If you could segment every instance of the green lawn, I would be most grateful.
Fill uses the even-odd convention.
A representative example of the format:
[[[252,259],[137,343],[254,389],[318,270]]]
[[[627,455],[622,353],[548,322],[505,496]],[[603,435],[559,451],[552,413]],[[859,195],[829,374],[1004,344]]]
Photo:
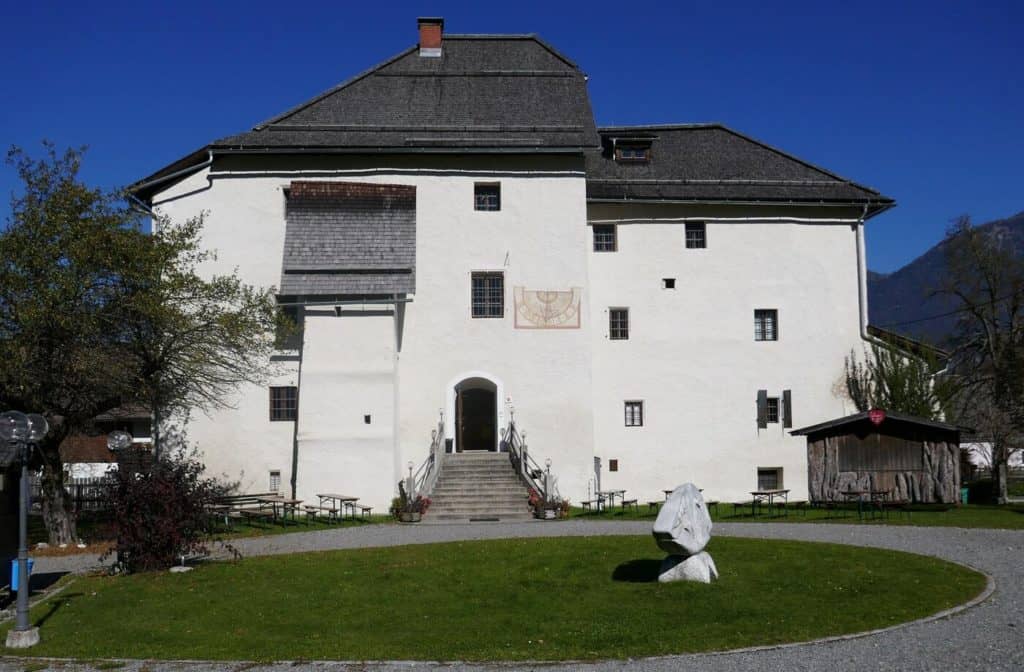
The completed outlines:
[[[388,514],[369,516],[365,519],[345,519],[339,522],[328,522],[322,519],[315,520],[307,523],[304,516],[300,516],[297,523],[284,525],[268,523],[260,524],[249,524],[245,522],[237,522],[230,528],[226,528],[221,532],[224,539],[240,538],[322,530],[340,527],[356,527],[372,524],[393,523],[394,519]],[[80,538],[91,544],[110,540],[112,536],[109,520],[106,514],[87,513],[80,515],[77,528]],[[30,516],[29,521],[28,533],[30,546],[48,539],[41,516]]]
[[[117,657],[180,659],[344,659],[493,660],[618,658],[722,649],[809,639],[882,627],[929,614],[970,599],[984,589],[985,577],[965,568],[932,558],[890,551],[800,542],[715,538],[709,547],[723,576],[715,585],[655,582],[662,554],[646,534],[634,537],[554,538],[453,543],[249,558],[236,563],[209,563],[190,573],[78,578],[61,593],[32,610],[43,640],[31,654],[89,659]]]
[[[749,506],[737,509],[735,513],[732,504],[722,502],[717,508],[710,507],[713,520],[717,522],[750,522],[767,523],[778,522],[803,523],[874,524],[1009,529],[1024,529],[1024,506],[1018,505],[1001,506],[969,505],[941,510],[923,505],[912,510],[909,517],[904,513],[898,514],[894,512],[883,518],[867,518],[860,522],[855,506],[844,510],[829,510],[809,508],[804,511],[790,510],[788,516],[775,515],[770,517],[766,515],[751,517]],[[587,519],[608,520],[654,520],[657,514],[643,502],[638,511],[631,509],[623,511],[618,507],[599,513],[573,508],[570,515]]]

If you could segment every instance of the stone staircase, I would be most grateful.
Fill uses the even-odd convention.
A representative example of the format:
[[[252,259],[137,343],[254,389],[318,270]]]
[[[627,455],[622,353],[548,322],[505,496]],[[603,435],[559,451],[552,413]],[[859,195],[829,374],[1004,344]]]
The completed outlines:
[[[467,522],[476,520],[497,521],[524,521],[532,518],[528,502],[528,491],[519,480],[510,462],[508,453],[477,451],[445,455],[442,469],[431,494],[431,506],[424,518],[423,522]]]

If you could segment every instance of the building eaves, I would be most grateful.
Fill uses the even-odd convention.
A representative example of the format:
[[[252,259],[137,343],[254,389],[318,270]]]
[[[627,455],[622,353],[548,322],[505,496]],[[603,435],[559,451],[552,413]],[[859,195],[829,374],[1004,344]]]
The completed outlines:
[[[789,434],[796,436],[807,435],[866,421],[870,421],[869,412],[865,411],[825,422],[793,430]],[[902,423],[953,432],[972,431],[967,428],[915,416],[887,411],[881,426],[887,421],[891,420]]]

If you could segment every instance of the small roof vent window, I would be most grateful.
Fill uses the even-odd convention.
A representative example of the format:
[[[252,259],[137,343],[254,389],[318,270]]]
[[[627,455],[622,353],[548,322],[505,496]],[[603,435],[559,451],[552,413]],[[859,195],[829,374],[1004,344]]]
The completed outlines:
[[[652,141],[649,139],[633,139],[615,138],[613,141],[613,154],[615,161],[625,163],[645,163],[650,161],[651,155]]]

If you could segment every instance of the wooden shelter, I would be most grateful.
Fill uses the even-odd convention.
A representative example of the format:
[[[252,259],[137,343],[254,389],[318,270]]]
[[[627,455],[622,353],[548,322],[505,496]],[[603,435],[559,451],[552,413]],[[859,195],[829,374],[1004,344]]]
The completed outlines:
[[[844,501],[844,493],[870,491],[887,493],[892,501],[932,503],[958,503],[961,483],[959,454],[960,428],[955,426],[922,418],[873,410],[794,430],[790,434],[807,436],[808,478],[809,499],[813,502]]]

